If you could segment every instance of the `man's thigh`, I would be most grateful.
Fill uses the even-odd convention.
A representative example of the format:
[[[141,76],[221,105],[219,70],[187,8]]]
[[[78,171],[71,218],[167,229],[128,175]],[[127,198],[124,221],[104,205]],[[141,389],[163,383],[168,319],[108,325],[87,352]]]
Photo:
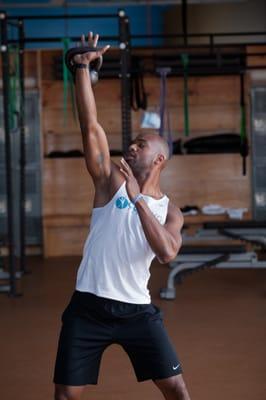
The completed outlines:
[[[150,379],[154,380],[167,378],[173,376],[178,375],[183,371],[177,355],[165,328],[163,322],[161,312],[156,306],[150,305],[146,312],[132,323],[128,324],[121,329],[120,343],[127,353],[130,358],[134,368],[138,381]]]
[[[80,296],[76,294],[64,312],[62,318],[62,326],[58,346],[54,375],[54,383],[67,386],[82,386],[88,384],[96,384],[98,379],[99,370],[102,354],[106,347],[112,343],[112,326],[107,322],[99,319],[95,310],[91,310],[89,306],[84,307],[80,301],[74,299],[80,300]]]

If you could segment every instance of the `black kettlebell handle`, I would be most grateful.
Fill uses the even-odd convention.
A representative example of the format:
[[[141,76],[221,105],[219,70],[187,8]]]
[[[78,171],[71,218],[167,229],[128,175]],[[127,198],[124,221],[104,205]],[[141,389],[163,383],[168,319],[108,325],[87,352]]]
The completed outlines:
[[[75,82],[76,66],[76,62],[75,64],[74,59],[75,55],[82,54],[89,52],[94,52],[98,51],[98,49],[93,47],[83,46],[85,47],[78,47],[72,48],[67,51],[65,55],[65,63],[67,67],[71,73],[73,77],[74,82]],[[103,61],[103,57],[101,55],[100,57],[93,61],[89,64],[89,68],[91,79],[92,84],[96,84],[98,80],[98,73],[102,65]]]

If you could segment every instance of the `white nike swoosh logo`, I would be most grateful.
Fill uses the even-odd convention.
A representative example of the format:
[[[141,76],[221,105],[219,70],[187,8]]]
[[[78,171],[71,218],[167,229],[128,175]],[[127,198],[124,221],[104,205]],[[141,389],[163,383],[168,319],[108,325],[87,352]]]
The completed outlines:
[[[176,366],[171,367],[174,369],[172,370],[175,370],[181,365],[179,364]]]

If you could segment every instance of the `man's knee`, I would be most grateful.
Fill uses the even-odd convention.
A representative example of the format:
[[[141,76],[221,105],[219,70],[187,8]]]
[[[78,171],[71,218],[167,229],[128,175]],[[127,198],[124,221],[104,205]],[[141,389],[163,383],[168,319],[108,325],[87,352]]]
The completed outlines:
[[[190,398],[184,381],[182,375],[179,375],[165,379],[160,380],[156,380],[155,383],[164,395],[166,399],[176,399],[189,400]]]
[[[74,387],[72,386],[58,385],[56,383],[55,388],[54,400],[80,400],[81,395],[84,387]]]

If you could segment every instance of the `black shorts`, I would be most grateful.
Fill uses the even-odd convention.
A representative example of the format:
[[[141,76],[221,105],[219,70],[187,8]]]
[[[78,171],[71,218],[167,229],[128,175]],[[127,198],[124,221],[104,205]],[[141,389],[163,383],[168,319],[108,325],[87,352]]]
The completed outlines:
[[[100,362],[104,350],[111,344],[120,344],[127,353],[132,363],[138,381],[162,379],[182,373],[180,363],[164,327],[160,310],[152,304],[131,304],[96,296],[92,294],[75,291],[69,304],[62,315],[62,327],[60,335],[54,374],[54,383],[73,386],[92,384],[97,384]]]

